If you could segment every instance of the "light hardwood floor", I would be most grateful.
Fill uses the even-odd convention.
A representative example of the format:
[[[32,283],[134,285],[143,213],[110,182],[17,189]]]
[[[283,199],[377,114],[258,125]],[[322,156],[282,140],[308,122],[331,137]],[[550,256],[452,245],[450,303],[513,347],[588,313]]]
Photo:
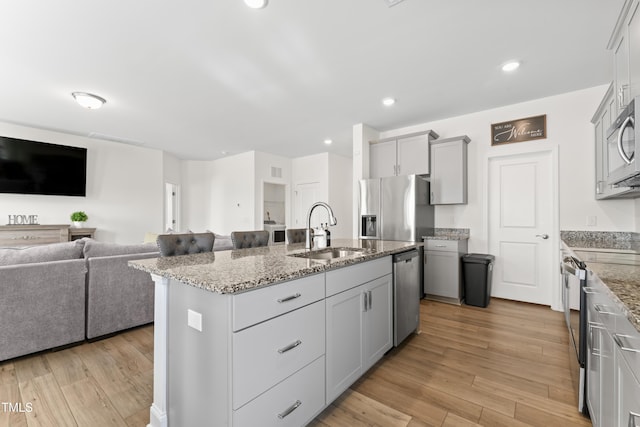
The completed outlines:
[[[394,349],[315,420],[312,426],[500,426],[591,426],[590,421],[577,413],[569,369],[568,337],[561,313],[539,306],[493,299],[488,308],[460,307],[422,300],[421,309],[421,334],[410,337],[400,348]],[[7,412],[0,407],[0,426],[56,427],[61,426],[129,426],[142,427],[148,423],[152,392],[153,327],[146,326],[103,340],[57,351],[0,363],[0,402],[32,403],[33,412]]]

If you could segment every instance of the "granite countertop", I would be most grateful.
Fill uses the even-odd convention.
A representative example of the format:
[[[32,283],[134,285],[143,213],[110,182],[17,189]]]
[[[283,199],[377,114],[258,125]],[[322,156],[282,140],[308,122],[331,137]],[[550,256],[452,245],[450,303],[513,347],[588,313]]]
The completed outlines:
[[[278,245],[248,249],[220,251],[189,255],[138,260],[128,262],[131,267],[167,278],[171,278],[201,289],[222,294],[233,294],[337,268],[405,251],[422,245],[422,243],[391,241],[369,240],[332,239],[332,248],[361,248],[365,250],[358,254],[331,260],[315,260],[289,255],[305,253],[304,244]]]
[[[586,236],[583,240],[577,233],[569,238],[565,235],[562,236],[563,241],[574,253],[578,258],[586,263],[587,267],[610,291],[614,301],[618,304],[630,322],[640,333],[640,254],[636,241],[626,239],[621,241],[602,239],[593,240]]]
[[[432,235],[421,236],[425,240],[465,240],[469,239],[470,231],[469,229],[447,228],[435,228]]]

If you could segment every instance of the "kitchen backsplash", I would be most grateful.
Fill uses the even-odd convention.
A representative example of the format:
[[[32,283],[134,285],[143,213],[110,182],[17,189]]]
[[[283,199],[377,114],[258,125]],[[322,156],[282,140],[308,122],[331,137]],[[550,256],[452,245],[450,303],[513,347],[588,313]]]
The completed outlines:
[[[619,249],[640,250],[640,233],[630,232],[617,232],[595,231],[561,231],[561,238],[568,246],[574,247],[612,249]]]

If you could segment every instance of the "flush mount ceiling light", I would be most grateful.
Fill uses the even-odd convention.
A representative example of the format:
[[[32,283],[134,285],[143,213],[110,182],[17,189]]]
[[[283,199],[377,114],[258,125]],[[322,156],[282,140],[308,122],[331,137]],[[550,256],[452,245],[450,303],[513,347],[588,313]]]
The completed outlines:
[[[520,64],[520,62],[518,61],[509,61],[502,65],[502,70],[505,72],[510,72],[514,71],[519,68]]]
[[[267,6],[268,0],[244,0],[245,4],[249,7],[255,9],[259,9],[263,8]]]
[[[324,144],[328,145],[332,144],[333,141],[330,139],[325,139],[324,142]]]
[[[396,100],[394,98],[388,97],[389,98],[384,98],[382,101],[383,105],[387,106],[391,106],[395,104]]]
[[[391,7],[403,1],[404,0],[385,0],[386,4],[387,2],[388,7]]]
[[[106,101],[105,99],[99,96],[93,94],[82,92],[73,92],[72,95],[78,104],[85,108],[92,109],[97,109],[101,107]]]

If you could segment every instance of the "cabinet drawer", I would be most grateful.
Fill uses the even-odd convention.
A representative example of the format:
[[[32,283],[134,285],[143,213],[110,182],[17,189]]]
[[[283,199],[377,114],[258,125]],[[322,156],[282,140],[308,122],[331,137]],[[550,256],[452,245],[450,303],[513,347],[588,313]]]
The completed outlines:
[[[325,301],[320,301],[315,303],[233,334],[233,408],[237,409],[247,402],[325,353]]]
[[[425,250],[438,251],[445,251],[458,252],[460,247],[460,240],[438,240],[426,239],[424,246]]]
[[[620,315],[616,320],[616,328],[613,336],[616,346],[625,360],[636,379],[636,380],[640,382],[640,334],[624,315]]]
[[[69,240],[63,234],[60,229],[40,230],[3,230],[0,234],[0,247],[8,247],[29,246],[63,242]]]
[[[305,425],[322,410],[325,404],[324,391],[325,360],[322,356],[268,391],[239,409],[233,412],[233,427],[276,426],[288,426],[297,427]]]
[[[237,331],[317,301],[325,298],[325,274],[319,274],[247,292],[233,296],[233,332]]]
[[[392,274],[392,268],[391,256],[385,257],[349,266],[326,272],[326,293],[327,297],[347,290],[388,274]]]

